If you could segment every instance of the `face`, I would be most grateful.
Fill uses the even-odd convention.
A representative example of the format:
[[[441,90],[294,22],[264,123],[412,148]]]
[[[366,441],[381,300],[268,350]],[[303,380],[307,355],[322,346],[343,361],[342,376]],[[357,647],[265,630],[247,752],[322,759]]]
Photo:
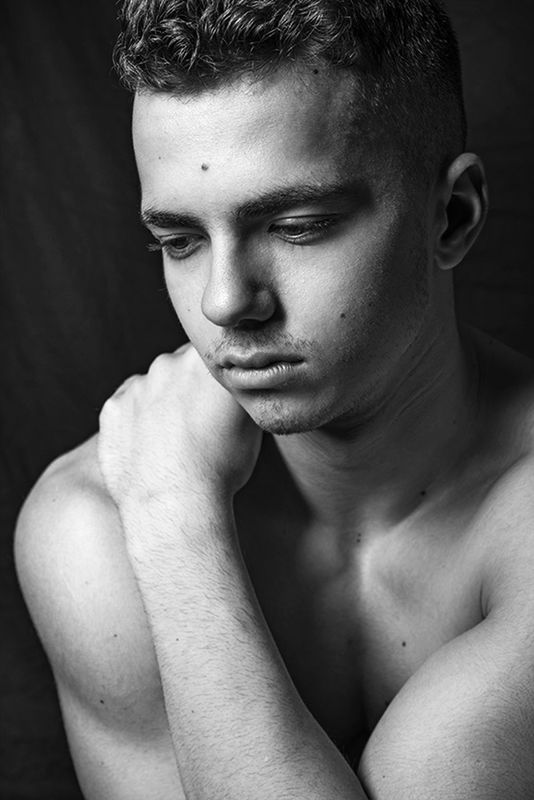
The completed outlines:
[[[354,87],[349,77],[285,69],[257,83],[245,80],[188,98],[161,94],[140,94],[135,98],[133,128],[135,152],[141,181],[144,221],[163,250],[164,273],[170,297],[185,331],[211,371],[261,427],[276,433],[296,432],[358,419],[369,414],[418,347],[429,304],[427,235],[420,202],[385,145],[373,139],[365,125],[346,113],[354,98]]]

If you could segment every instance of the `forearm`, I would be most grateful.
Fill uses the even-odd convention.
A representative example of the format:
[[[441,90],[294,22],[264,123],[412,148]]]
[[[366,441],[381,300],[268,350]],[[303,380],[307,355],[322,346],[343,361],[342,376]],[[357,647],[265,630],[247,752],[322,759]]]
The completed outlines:
[[[153,502],[143,508],[133,507],[123,516],[132,563],[150,624],[160,669],[168,717],[181,776],[188,796],[200,800],[229,797],[235,800],[272,800],[273,796],[291,800],[359,800],[367,797],[352,770],[305,707],[293,685],[262,616],[239,551],[230,503],[214,503],[212,499],[188,495],[171,506]]]

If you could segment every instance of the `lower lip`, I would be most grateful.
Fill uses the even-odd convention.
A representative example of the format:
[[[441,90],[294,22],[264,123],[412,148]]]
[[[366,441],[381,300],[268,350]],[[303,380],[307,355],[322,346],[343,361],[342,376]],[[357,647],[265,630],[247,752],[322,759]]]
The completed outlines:
[[[301,366],[303,362],[277,362],[269,365],[263,368],[253,369],[254,368],[246,369],[235,366],[225,369],[225,374],[228,382],[234,389],[257,390],[273,389],[282,386],[290,381]]]

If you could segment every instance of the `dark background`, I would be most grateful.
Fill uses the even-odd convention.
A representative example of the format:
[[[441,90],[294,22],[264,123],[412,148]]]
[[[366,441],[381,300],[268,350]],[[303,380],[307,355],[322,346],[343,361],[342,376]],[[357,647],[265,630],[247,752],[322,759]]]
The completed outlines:
[[[80,800],[70,764],[50,671],[22,602],[13,571],[12,536],[18,508],[43,468],[56,456],[96,431],[98,412],[105,399],[128,374],[145,370],[156,353],[176,348],[184,339],[165,294],[158,257],[145,252],[146,236],[137,222],[138,193],[129,132],[130,98],[118,85],[111,69],[111,52],[116,30],[114,0],[0,0],[0,344],[1,386],[0,525],[2,607],[2,656],[0,660],[0,800]],[[534,13],[529,0],[452,0],[448,4],[457,29],[464,58],[467,106],[471,124],[470,145],[486,162],[491,187],[492,209],[485,233],[456,275],[459,316],[534,357],[534,275],[529,244],[532,222],[533,122],[531,45]]]

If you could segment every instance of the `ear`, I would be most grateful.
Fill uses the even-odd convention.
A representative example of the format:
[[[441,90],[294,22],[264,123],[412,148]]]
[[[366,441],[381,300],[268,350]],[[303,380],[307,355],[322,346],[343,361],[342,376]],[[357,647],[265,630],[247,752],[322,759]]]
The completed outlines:
[[[488,212],[488,193],[484,167],[479,157],[471,153],[463,153],[452,162],[439,185],[436,222],[436,234],[434,251],[435,263],[442,270],[452,269],[460,263],[473,245],[483,227]]]

